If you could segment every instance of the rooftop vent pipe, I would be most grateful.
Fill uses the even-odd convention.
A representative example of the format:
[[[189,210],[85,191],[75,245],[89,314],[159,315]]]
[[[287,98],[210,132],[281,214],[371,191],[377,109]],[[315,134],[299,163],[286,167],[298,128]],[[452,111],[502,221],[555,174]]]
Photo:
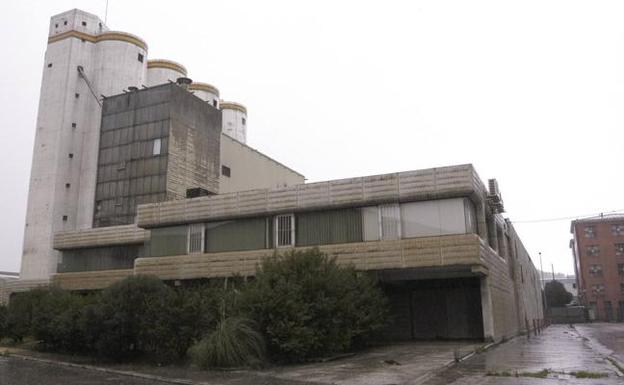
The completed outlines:
[[[187,90],[188,90],[190,85],[192,82],[193,81],[189,78],[185,77],[179,77],[176,82],[179,85],[183,88]]]

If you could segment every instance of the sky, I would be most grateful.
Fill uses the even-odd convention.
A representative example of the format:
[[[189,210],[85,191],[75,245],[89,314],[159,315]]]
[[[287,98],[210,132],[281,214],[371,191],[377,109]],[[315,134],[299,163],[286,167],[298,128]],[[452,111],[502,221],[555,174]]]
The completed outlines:
[[[109,0],[107,26],[143,37],[149,45],[148,59],[165,58],[185,64],[192,79],[218,86],[223,99],[239,102],[248,107],[248,144],[304,174],[310,182],[458,164],[473,163],[482,179],[497,178],[507,212],[538,267],[540,251],[545,271],[574,272],[569,244],[571,218],[624,209],[622,168],[624,161],[624,1],[441,1],[269,1],[161,1]],[[77,8],[105,17],[106,0],[4,1],[0,2],[0,45],[4,50],[0,64],[0,199],[0,271],[19,271],[36,117],[50,15]]]

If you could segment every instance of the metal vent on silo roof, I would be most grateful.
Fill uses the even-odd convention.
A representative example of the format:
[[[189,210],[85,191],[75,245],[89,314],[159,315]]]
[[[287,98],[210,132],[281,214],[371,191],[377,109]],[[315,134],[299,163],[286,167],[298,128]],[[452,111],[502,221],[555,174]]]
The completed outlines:
[[[128,89],[128,91],[133,92],[134,92],[138,91],[138,87],[134,86],[129,86]]]
[[[488,179],[488,192],[487,199],[488,203],[493,210],[497,213],[501,213],[505,211],[501,194],[499,189],[498,184],[496,179]]]
[[[191,83],[192,83],[192,79],[191,79],[187,77],[179,77],[178,79],[177,77],[176,83],[179,85],[183,88],[188,90]]]

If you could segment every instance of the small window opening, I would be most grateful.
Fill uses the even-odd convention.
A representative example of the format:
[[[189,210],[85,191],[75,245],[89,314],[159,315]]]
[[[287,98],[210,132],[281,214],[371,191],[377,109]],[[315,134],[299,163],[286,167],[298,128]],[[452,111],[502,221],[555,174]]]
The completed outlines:
[[[53,64],[52,63],[48,63],[47,67],[50,68],[51,68]]]
[[[80,96],[80,94],[79,93],[75,93],[75,98],[79,98]]]
[[[66,183],[65,186],[66,188],[70,188],[71,184],[70,183]]]
[[[213,102],[213,106],[216,107],[217,107],[218,103],[216,99],[214,99]]]
[[[161,153],[161,138],[158,138],[153,141],[153,150],[152,155],[155,156],[160,155]]]
[[[68,216],[67,215],[63,215],[62,218],[63,221],[67,221],[68,220]]]
[[[242,117],[242,125],[246,125],[246,118]]]
[[[64,22],[65,27],[68,23],[67,21],[64,21]]]
[[[74,122],[71,124],[72,128],[76,128],[77,126],[78,125]]]
[[[82,22],[82,26],[86,26],[85,27],[87,26],[87,22],[83,21]]]
[[[57,27],[59,26],[57,22],[55,25],[55,28],[59,28]]]
[[[295,232],[294,225],[295,223],[293,214],[289,214],[285,215],[279,215],[275,217],[275,222],[274,226],[275,230],[275,245],[279,247],[282,246],[290,246],[294,245],[295,241]]]
[[[68,156],[70,159],[73,158],[74,154],[73,153],[69,153]]]
[[[228,166],[222,165],[221,169],[221,173],[223,176],[230,177],[231,175],[231,170]]]
[[[144,59],[144,55],[140,53],[138,53],[138,61],[142,63],[143,63]]]

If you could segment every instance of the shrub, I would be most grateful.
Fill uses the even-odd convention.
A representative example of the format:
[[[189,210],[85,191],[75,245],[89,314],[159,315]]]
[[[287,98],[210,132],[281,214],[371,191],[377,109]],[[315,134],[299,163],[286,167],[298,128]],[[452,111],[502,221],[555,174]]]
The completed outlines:
[[[384,325],[387,313],[387,301],[376,285],[367,275],[357,272],[351,267],[339,267],[335,261],[315,248],[307,251],[293,251],[284,255],[265,260],[257,272],[255,281],[250,284],[244,292],[244,306],[252,318],[256,320],[267,341],[269,352],[277,359],[288,361],[300,361],[350,349],[355,344],[363,344],[365,339]]]
[[[41,298],[45,296],[48,290],[47,288],[37,288],[30,291],[18,293],[14,294],[10,300],[8,308],[7,327],[7,335],[16,342],[22,341],[24,337],[32,335],[32,324],[33,316],[40,302]]]
[[[47,347],[58,351],[77,352],[84,351],[87,346],[87,335],[88,331],[83,323],[83,319],[86,306],[93,301],[93,297],[85,297],[52,287],[42,292],[39,300],[33,308],[33,312],[31,330],[33,337],[39,340]]]
[[[171,290],[161,281],[157,277],[141,276],[132,276],[114,284],[103,292],[97,305],[87,310],[85,325],[93,333],[90,337],[90,341],[101,356],[117,361],[121,361],[135,357],[145,352],[161,353],[161,348],[171,341],[170,331],[166,326],[158,324],[154,321],[163,318],[161,313],[167,312],[167,307],[172,295]]]
[[[221,368],[245,365],[262,360],[264,356],[265,347],[264,340],[261,334],[254,329],[252,321],[246,318],[236,317],[223,318],[217,325],[216,329],[207,335],[198,343],[191,348],[189,352],[194,363],[201,368],[205,369],[213,367],[221,367]]]

